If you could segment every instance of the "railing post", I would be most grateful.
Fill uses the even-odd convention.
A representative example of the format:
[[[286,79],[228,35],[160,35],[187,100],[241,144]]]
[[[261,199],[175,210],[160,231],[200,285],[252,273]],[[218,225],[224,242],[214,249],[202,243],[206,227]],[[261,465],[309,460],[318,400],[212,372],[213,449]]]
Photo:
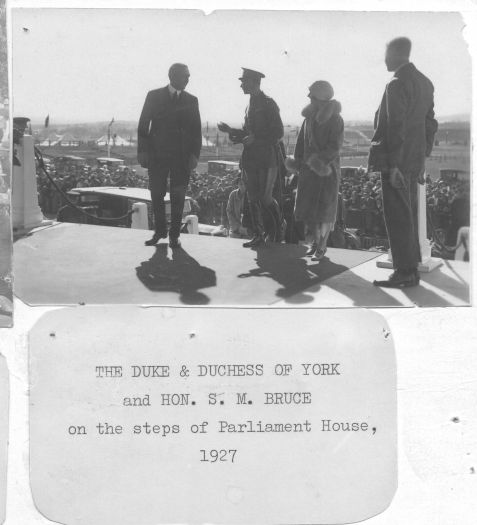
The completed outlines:
[[[199,234],[199,226],[198,219],[197,215],[189,215],[185,217],[185,221],[187,225],[188,233],[191,234]]]
[[[51,221],[45,221],[38,202],[38,196],[37,181],[34,148],[34,138],[26,133],[19,138],[19,143],[14,145],[17,157],[21,165],[19,166],[13,166],[12,187],[12,226],[14,232],[18,232],[27,231],[46,224],[51,224]]]
[[[426,189],[426,185],[417,184],[417,193],[418,215],[418,232],[421,255],[422,262],[418,265],[418,270],[425,273],[429,272],[443,264],[442,259],[431,258],[431,245],[429,240],[427,237],[427,210]],[[387,260],[383,261],[377,261],[376,266],[383,268],[393,268],[391,250],[389,250]]]
[[[426,188],[426,184],[418,184],[418,230],[421,255],[421,262],[418,268],[420,272],[429,272],[443,264],[442,259],[432,258],[431,253],[431,245],[429,240],[427,237],[427,207]]]
[[[142,202],[137,202],[132,205],[133,214],[131,220],[131,229],[149,229],[148,215],[148,211],[147,204]]]

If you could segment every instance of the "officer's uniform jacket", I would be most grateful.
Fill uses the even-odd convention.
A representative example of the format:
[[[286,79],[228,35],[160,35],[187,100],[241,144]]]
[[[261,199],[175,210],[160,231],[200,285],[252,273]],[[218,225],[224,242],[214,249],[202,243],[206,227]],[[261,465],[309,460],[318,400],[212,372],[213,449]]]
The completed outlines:
[[[283,124],[280,115],[279,108],[275,101],[260,91],[257,95],[251,96],[249,105],[246,110],[244,125],[242,129],[233,129],[230,134],[231,140],[236,143],[241,142],[245,136],[253,134],[254,140],[252,144],[244,146],[241,162],[243,170],[266,169],[277,165],[278,145],[280,140],[283,136],[284,132]]]

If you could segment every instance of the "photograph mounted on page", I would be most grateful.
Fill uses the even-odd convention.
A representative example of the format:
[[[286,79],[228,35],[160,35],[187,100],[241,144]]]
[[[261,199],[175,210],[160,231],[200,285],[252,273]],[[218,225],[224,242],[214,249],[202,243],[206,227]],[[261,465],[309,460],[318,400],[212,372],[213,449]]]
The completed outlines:
[[[127,303],[162,305],[360,307],[469,306],[470,152],[471,63],[459,13],[389,12],[266,11],[266,20],[253,11],[217,11],[207,17],[200,11],[95,9],[12,9],[12,32],[14,117],[27,117],[17,149],[18,164],[13,173],[13,226],[15,234],[16,294],[29,305]],[[191,38],[176,40],[178,25]],[[289,28],[300,28],[302,37],[293,39]],[[107,46],[117,50],[113,54],[97,52]],[[151,48],[164,50],[151,60]]]

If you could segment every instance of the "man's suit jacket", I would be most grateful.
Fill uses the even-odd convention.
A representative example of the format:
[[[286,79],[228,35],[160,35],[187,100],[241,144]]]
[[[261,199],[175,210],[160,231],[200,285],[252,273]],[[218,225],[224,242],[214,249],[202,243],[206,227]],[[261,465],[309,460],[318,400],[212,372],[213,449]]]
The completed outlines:
[[[369,159],[369,170],[385,172],[391,168],[398,167],[403,174],[418,175],[424,169],[425,157],[430,155],[433,147],[434,137],[438,126],[434,116],[433,85],[427,77],[417,70],[413,63],[408,63],[397,70],[392,79],[387,85],[379,108],[376,114],[374,123],[375,131],[372,141]]]
[[[176,154],[180,154],[186,164],[192,155],[199,157],[202,144],[202,137],[201,122],[197,98],[183,90],[178,100],[175,104],[167,86],[148,92],[139,120],[138,129],[138,153],[147,152],[149,161],[170,155],[171,150]]]

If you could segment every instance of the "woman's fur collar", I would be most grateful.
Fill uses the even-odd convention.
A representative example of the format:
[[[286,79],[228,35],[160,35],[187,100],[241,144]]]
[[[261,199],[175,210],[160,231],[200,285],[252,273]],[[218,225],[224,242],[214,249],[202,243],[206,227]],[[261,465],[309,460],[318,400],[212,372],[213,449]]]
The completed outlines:
[[[341,113],[341,104],[337,100],[331,99],[333,100],[327,101],[318,111],[315,105],[311,103],[304,108],[301,115],[307,119],[312,119],[316,121],[320,125],[326,123],[332,116]]]

